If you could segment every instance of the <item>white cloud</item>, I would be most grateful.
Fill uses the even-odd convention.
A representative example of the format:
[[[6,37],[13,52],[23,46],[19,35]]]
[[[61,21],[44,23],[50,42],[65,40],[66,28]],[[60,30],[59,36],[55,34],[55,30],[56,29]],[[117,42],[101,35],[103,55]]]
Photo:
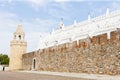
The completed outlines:
[[[15,26],[18,22],[19,17],[16,15],[16,14],[3,11],[0,11],[0,30],[5,31],[3,30],[8,31],[13,30],[11,29],[16,27]]]
[[[76,2],[84,1],[86,0],[53,0],[56,2],[75,2],[78,1]]]
[[[110,7],[112,11],[117,10],[119,9],[120,11],[120,2],[112,2],[114,3],[110,4]]]
[[[24,27],[26,30],[26,32],[33,31],[39,32],[37,31],[42,32],[50,32],[54,26],[55,27],[57,25],[57,21],[50,19],[46,19],[34,18],[36,19],[27,20],[23,20],[22,24],[26,27]]]
[[[39,45],[40,36],[42,36],[43,37],[48,35],[48,33],[35,32],[33,33],[26,33],[27,44],[29,45],[26,45],[30,48],[28,48],[28,52],[33,51],[35,51]]]
[[[13,0],[8,0],[8,3],[12,3]]]
[[[10,44],[10,39],[11,41],[12,34],[9,32],[0,31],[0,53],[9,54]]]
[[[10,42],[12,38],[13,34],[13,33],[10,32],[12,31],[16,31],[14,30],[15,26],[16,24],[17,26],[17,21],[14,19],[18,18],[15,14],[7,12],[0,11],[0,38],[1,36],[0,41],[0,53],[10,54],[9,53],[10,46],[9,48],[10,44]]]
[[[36,10],[36,11],[39,10],[40,7],[44,7],[48,4],[47,3],[51,1],[52,0],[0,0],[0,5],[1,7],[8,6],[8,4],[11,8],[13,4],[14,5],[17,3],[22,3],[23,4],[24,3],[30,6]]]
[[[66,3],[55,3],[57,4],[52,4],[48,10],[48,12],[51,16],[55,18],[60,19],[62,18],[66,20],[70,20],[72,15],[71,16],[72,12],[71,12],[73,8],[73,6],[69,5]]]
[[[39,6],[41,6],[45,4],[47,2],[44,0],[26,0],[29,2],[34,5]]]
[[[25,0],[27,1],[23,1],[25,2],[35,9],[37,11],[38,11],[40,7],[46,7],[48,3],[50,0]]]
[[[72,0],[54,0],[57,2],[67,2]]]

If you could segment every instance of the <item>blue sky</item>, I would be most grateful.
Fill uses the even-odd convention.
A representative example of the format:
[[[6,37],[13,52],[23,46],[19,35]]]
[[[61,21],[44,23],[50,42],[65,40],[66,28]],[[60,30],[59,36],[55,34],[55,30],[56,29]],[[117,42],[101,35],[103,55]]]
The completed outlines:
[[[87,16],[90,14],[92,18],[93,18],[100,15],[105,14],[107,8],[109,8],[110,11],[120,10],[120,2],[113,0],[115,1],[110,0],[102,1],[101,0],[97,1],[87,0],[88,1],[82,0],[0,0],[0,53],[4,53],[8,54],[10,53],[9,48],[10,50],[10,41],[11,41],[13,37],[13,33],[14,33],[16,29],[18,24],[20,23],[23,25],[23,29],[26,34],[26,40],[28,43],[27,52],[29,52],[35,50],[37,47],[38,42],[40,38],[40,35],[45,36],[51,32],[53,28],[56,29],[59,27],[59,24],[61,20],[62,17],[65,25],[66,26],[73,24],[74,20],[78,21],[76,22],[80,22],[86,20],[87,20]]]

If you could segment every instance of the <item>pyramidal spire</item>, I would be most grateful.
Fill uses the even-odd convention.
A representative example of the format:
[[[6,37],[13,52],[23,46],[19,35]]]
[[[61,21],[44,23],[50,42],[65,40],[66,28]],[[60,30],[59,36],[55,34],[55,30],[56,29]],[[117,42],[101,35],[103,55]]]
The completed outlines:
[[[20,18],[18,25],[16,32],[19,33],[23,33],[22,24],[22,20]]]
[[[22,27],[21,23],[20,25],[19,23],[16,31],[17,32],[23,32]]]
[[[18,24],[17,28],[15,33],[20,34],[24,34],[22,27],[22,24]]]

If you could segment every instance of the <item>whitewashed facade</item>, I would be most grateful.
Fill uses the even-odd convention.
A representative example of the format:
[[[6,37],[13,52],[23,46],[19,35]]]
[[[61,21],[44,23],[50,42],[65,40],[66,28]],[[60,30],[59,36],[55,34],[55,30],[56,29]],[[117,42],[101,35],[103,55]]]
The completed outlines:
[[[71,41],[76,41],[82,39],[84,39],[90,37],[96,36],[102,34],[107,33],[108,40],[110,37],[110,32],[113,31],[117,30],[117,28],[120,28],[120,11],[109,12],[109,9],[107,9],[106,14],[96,17],[91,19],[89,14],[88,16],[88,20],[82,22],[76,23],[78,22],[74,21],[74,24],[69,26],[64,26],[64,24],[62,23],[60,24],[60,28],[54,31],[54,30],[47,36],[41,39],[40,38],[39,44],[37,49],[42,49],[52,46],[61,44],[66,43],[73,42]]]

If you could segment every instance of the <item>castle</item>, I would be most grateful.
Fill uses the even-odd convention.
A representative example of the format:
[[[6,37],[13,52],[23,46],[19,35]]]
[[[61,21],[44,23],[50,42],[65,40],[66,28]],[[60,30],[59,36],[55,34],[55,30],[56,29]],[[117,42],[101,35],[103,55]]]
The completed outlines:
[[[85,73],[104,74],[116,75],[120,74],[120,11],[109,12],[109,9],[107,9],[106,14],[97,17],[92,19],[91,19],[89,14],[88,19],[88,20],[78,23],[75,20],[73,25],[66,27],[65,26],[62,21],[60,25],[59,29],[55,31],[53,30],[46,38],[42,39],[39,43],[38,50],[36,50],[32,52],[26,53],[26,48],[27,44],[24,40],[24,33],[21,28],[21,25],[19,25],[17,30],[14,34],[14,38],[11,42],[11,50],[10,65],[10,69],[13,70],[20,70],[18,69],[31,70],[53,71],[66,72],[70,72]]]

